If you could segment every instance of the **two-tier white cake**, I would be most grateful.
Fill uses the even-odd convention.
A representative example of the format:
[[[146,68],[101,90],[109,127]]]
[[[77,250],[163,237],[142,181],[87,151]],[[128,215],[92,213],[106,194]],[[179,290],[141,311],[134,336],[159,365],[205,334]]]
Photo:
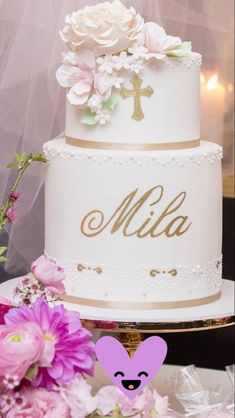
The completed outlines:
[[[145,23],[133,8],[127,10],[118,0],[83,9],[66,17],[66,25],[60,35],[68,47],[68,52],[63,54],[63,63],[57,73],[58,82],[67,89],[66,122],[65,138],[53,140],[45,144],[44,151],[49,161],[46,182],[46,235],[45,252],[47,256],[56,258],[65,268],[67,298],[74,303],[104,307],[145,309],[185,307],[208,303],[220,298],[222,263],[221,251],[222,225],[221,147],[208,142],[200,142],[200,75],[201,55],[191,52],[191,44],[166,34],[163,28],[152,22]]]

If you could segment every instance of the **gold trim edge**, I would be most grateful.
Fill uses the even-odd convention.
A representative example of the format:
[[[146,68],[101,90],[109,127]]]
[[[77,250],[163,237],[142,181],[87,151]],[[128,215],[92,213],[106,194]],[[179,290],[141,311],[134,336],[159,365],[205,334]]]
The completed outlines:
[[[94,299],[83,298],[70,295],[63,295],[61,299],[65,302],[74,304],[79,305],[83,305],[93,307],[105,308],[112,309],[121,309],[126,310],[141,309],[145,310],[162,309],[172,309],[192,307],[199,306],[214,302],[220,299],[221,295],[221,291],[213,295],[203,298],[199,298],[191,300],[166,302],[129,302],[107,301],[102,301]]]
[[[129,322],[109,321],[113,325],[109,327],[105,325],[102,327],[101,323],[106,322],[94,319],[81,319],[84,327],[88,329],[94,329],[102,331],[110,331],[114,333],[151,333],[155,332],[162,333],[177,333],[197,331],[204,331],[228,327],[235,324],[235,316],[228,316],[228,317],[200,320],[191,321],[162,322]]]
[[[64,141],[69,145],[75,146],[80,148],[95,149],[110,150],[143,151],[147,151],[176,150],[194,148],[200,146],[200,139],[196,139],[192,140],[178,142],[164,143],[141,144],[121,143],[115,143],[94,141],[84,140],[66,136]]]

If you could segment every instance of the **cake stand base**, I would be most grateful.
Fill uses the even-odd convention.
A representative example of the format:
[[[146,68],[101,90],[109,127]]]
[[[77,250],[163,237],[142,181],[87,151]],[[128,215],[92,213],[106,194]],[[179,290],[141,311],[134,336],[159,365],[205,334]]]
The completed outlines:
[[[234,323],[234,282],[223,279],[222,294],[220,299],[212,303],[206,305],[193,307],[173,309],[147,310],[122,310],[103,308],[99,308],[73,304],[61,301],[57,303],[63,303],[68,309],[79,312],[83,324],[87,329],[108,333],[116,333],[117,337],[127,349],[131,355],[141,342],[145,333],[150,333],[154,334],[193,331],[199,331],[230,326]],[[19,279],[13,279],[0,285],[0,295],[12,300],[14,288],[18,285]]]

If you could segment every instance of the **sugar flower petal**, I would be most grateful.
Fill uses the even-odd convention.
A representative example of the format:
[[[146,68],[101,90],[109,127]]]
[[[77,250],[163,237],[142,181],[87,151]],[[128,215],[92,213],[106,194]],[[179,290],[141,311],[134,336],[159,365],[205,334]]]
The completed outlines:
[[[73,87],[73,86],[83,78],[83,75],[80,69],[74,66],[70,65],[66,65],[64,64],[59,67],[56,73],[56,77],[58,82],[62,87],[69,88]]]

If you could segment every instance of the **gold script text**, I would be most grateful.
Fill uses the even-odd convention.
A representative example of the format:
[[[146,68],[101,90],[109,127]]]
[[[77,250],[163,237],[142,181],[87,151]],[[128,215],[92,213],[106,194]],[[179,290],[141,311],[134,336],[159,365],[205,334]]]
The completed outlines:
[[[110,227],[110,233],[113,234],[120,230],[125,237],[137,236],[139,238],[144,238],[148,236],[155,238],[164,235],[169,238],[183,235],[189,228],[191,224],[188,216],[178,215],[176,217],[176,212],[181,208],[186,197],[186,192],[181,192],[157,215],[154,210],[157,204],[161,204],[164,197],[164,189],[161,184],[150,189],[138,199],[138,188],[126,196],[121,203],[113,213],[109,219],[106,219],[105,214],[100,210],[93,210],[86,215],[82,221],[81,226],[81,232],[87,237],[95,237]],[[149,216],[143,221],[139,221],[139,216],[145,208],[150,208]],[[140,224],[136,228],[136,221],[137,217]]]

